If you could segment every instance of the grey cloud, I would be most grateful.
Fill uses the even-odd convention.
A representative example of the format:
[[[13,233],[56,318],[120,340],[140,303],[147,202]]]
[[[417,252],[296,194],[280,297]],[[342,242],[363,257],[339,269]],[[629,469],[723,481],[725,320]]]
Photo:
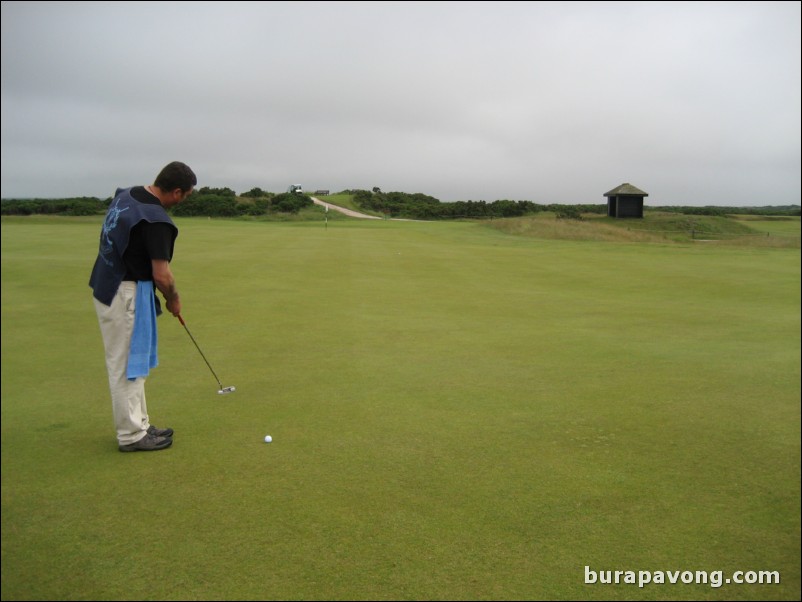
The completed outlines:
[[[371,188],[427,193],[443,200],[526,199],[547,203],[603,203],[602,193],[627,180],[648,191],[653,204],[799,204],[800,194],[800,13],[798,2],[571,2],[440,2],[96,3],[2,2],[2,197],[108,196],[117,186],[149,182],[164,163],[179,158],[196,168],[202,185],[228,187],[241,192],[257,186],[278,192],[296,180],[311,188]]]

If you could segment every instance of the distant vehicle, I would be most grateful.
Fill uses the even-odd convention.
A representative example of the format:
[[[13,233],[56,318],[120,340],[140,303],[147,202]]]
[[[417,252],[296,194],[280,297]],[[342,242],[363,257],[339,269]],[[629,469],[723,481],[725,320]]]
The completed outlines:
[[[302,193],[303,189],[301,185],[297,185],[293,184],[288,187],[287,192],[290,193]]]

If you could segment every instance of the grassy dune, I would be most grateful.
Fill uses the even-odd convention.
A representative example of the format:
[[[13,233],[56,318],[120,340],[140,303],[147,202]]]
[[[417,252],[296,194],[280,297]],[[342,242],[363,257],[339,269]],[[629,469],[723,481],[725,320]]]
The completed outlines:
[[[695,216],[669,213],[649,212],[641,219],[617,219],[594,215],[586,215],[582,220],[556,219],[551,212],[543,212],[529,217],[492,220],[488,225],[498,230],[511,234],[536,238],[570,240],[587,240],[611,242],[641,243],[692,242],[714,242],[730,246],[789,248],[800,248],[800,217],[768,218],[760,216]]]
[[[188,325],[221,379],[238,390],[224,397],[184,330],[169,315],[159,318],[160,365],[147,382],[152,422],[176,429],[174,447],[159,453],[120,454],[114,439],[100,336],[87,283],[96,248],[101,218],[2,219],[2,599],[430,599],[798,600],[800,596],[800,254],[794,249],[626,240],[557,240],[508,234],[483,224],[338,220],[329,224],[181,219],[174,266]],[[779,571],[781,584],[590,585],[584,583],[584,566],[595,570],[748,571]]]

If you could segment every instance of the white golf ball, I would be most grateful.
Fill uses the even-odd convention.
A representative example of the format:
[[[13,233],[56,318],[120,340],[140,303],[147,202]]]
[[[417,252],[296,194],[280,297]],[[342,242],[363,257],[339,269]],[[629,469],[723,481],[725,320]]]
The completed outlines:
[[[265,443],[269,443],[272,442],[272,438],[270,435],[266,435],[264,438]]]

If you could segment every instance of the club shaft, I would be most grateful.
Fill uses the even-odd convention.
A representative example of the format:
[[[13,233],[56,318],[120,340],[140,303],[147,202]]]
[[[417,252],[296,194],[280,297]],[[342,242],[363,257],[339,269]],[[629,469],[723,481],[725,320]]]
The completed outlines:
[[[215,378],[221,390],[223,389],[221,382],[204,354],[182,318],[182,316],[178,315],[179,320],[194,344]]]

